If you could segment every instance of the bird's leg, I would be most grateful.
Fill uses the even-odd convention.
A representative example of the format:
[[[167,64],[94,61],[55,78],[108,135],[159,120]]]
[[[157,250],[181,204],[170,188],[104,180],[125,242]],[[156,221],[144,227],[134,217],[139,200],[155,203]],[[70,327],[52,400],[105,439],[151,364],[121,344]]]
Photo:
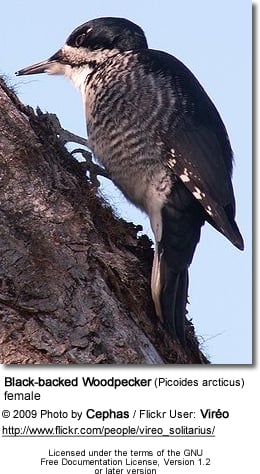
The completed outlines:
[[[79,149],[75,149],[70,153],[75,154],[80,153],[83,157],[86,160],[83,162],[79,162],[79,163],[83,170],[89,173],[89,177],[94,186],[98,187],[100,186],[100,182],[97,178],[98,175],[110,179],[108,173],[105,169],[94,163],[92,159],[92,155],[89,151],[84,149],[78,148]]]

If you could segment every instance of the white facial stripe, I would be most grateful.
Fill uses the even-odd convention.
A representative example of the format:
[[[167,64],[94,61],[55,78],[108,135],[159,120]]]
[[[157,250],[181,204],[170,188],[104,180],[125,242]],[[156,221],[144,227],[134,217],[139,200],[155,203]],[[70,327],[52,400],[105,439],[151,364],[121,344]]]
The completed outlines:
[[[66,73],[65,74],[66,65],[57,62],[53,62],[48,65],[48,68],[46,68],[46,72],[49,74],[54,75],[65,75]]]
[[[62,47],[62,52],[66,62],[76,65],[78,64],[80,66],[83,64],[87,64],[94,61],[97,63],[100,63],[112,56],[119,53],[119,50],[115,49],[107,50],[109,49],[103,49],[91,50],[87,48],[83,47],[78,47],[78,48],[70,46],[66,44]]]
[[[47,73],[51,74],[55,74],[64,75],[72,81],[76,88],[80,89],[83,93],[83,87],[85,83],[87,77],[93,70],[95,64],[101,63],[109,57],[114,55],[119,51],[115,50],[98,50],[92,51],[82,47],[76,48],[65,44],[61,50],[64,63],[54,62],[50,64],[46,70]]]
[[[65,44],[62,48],[63,57],[67,59],[68,63],[78,63],[78,64],[82,63],[86,63],[92,59],[91,56],[92,56],[91,52],[86,49],[87,48],[79,47],[79,48],[68,46],[70,45]]]

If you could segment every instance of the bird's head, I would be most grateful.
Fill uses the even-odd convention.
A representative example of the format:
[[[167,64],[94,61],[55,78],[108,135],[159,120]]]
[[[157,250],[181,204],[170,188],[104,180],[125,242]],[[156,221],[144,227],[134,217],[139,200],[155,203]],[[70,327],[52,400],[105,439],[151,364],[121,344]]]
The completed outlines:
[[[92,20],[85,23],[74,30],[69,36],[64,46],[48,59],[17,71],[16,76],[42,73],[57,74],[63,74],[70,77],[77,85],[76,76],[78,77],[84,72],[85,75],[93,70],[97,62],[102,61],[113,54],[117,51],[122,52],[132,50],[147,49],[147,42],[144,34],[141,28],[129,20],[121,18],[105,17]]]

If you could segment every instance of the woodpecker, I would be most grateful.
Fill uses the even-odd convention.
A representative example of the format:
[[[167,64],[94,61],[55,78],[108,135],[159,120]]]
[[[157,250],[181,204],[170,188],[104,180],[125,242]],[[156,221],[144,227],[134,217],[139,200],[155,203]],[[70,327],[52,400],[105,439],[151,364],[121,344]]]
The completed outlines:
[[[207,221],[242,251],[244,246],[242,237],[235,221],[235,199],[231,180],[232,176],[233,153],[225,126],[215,106],[192,72],[177,58],[165,52],[149,49],[145,35],[141,28],[129,20],[121,18],[105,17],[89,21],[78,27],[70,34],[64,46],[48,59],[20,70],[15,74],[20,75],[43,73],[66,75],[82,93],[90,147],[96,159],[104,167],[115,184],[129,200],[148,215],[155,240],[155,250],[151,280],[151,291],[157,315],[167,328],[181,343],[185,343],[185,321],[188,292],[188,269],[192,261],[195,249],[200,239],[201,228]]]

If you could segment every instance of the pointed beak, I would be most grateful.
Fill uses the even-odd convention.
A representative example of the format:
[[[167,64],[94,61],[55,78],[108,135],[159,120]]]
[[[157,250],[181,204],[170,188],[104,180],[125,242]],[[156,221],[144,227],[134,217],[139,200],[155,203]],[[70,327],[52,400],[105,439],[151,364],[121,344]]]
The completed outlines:
[[[59,61],[61,57],[61,50],[60,50],[48,59],[43,61],[24,68],[16,72],[15,73],[16,76],[29,75],[42,73],[46,73],[50,72],[53,67],[54,66],[59,63]]]
[[[24,75],[28,75],[42,73],[47,72],[47,71],[50,66],[50,62],[51,61],[47,60],[32,65],[24,68],[14,73],[18,76]]]

